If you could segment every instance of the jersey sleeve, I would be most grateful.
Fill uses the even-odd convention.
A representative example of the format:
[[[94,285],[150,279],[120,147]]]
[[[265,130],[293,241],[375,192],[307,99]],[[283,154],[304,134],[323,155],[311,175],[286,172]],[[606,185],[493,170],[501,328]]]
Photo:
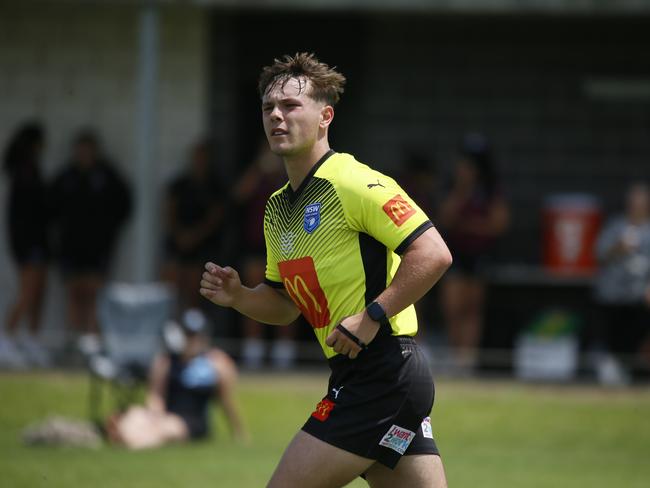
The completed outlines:
[[[413,241],[433,225],[429,218],[399,185],[396,181],[389,177],[364,165],[356,164],[342,172],[339,184],[339,191],[348,223],[352,229],[369,235],[390,249],[398,254],[402,254]]]
[[[265,278],[264,282],[268,285],[274,288],[283,288],[282,280],[279,272],[278,261],[278,256],[275,255],[271,241],[273,239],[272,220],[270,213],[269,205],[267,203],[264,216],[264,233],[266,252],[266,263]]]

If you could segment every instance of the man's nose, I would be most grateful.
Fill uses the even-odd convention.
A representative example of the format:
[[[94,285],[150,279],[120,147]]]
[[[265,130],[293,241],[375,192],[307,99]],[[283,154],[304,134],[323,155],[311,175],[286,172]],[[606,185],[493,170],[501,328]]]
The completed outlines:
[[[282,120],[282,113],[279,107],[277,106],[275,106],[272,110],[270,114],[271,121],[272,120]]]

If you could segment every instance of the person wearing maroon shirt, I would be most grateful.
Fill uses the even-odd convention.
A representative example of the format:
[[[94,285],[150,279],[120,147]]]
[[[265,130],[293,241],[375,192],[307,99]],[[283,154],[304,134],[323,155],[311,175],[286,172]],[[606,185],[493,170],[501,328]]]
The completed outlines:
[[[462,372],[471,371],[475,365],[482,328],[485,287],[482,274],[489,255],[498,237],[506,231],[509,219],[509,209],[498,183],[491,150],[487,140],[483,135],[471,133],[465,136],[462,141],[452,183],[440,206],[439,223],[444,230],[443,234],[454,257],[454,263],[441,283],[442,312],[450,344],[453,350],[455,366]]]
[[[232,200],[241,208],[242,222],[242,230],[241,249],[244,256],[243,264],[243,278],[246,283],[257,283],[263,281],[266,263],[265,256],[266,251],[264,237],[262,229],[265,209],[268,198],[275,190],[286,182],[286,176],[281,158],[271,152],[265,139],[261,143],[255,160],[250,164],[234,187]],[[265,349],[262,324],[248,317],[243,317],[243,326],[244,339],[241,354],[244,367],[252,369],[260,368],[263,364]],[[294,340],[295,330],[293,326],[277,329],[269,354],[270,361],[275,368],[286,369],[293,365],[296,354],[296,346]]]

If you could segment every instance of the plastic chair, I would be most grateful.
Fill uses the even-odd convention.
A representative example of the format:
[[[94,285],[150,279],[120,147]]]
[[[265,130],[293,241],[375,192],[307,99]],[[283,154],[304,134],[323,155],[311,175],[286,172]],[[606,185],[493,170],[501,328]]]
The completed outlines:
[[[116,410],[122,410],[132,403],[139,387],[145,383],[150,365],[156,354],[161,348],[163,327],[171,318],[175,308],[176,298],[173,288],[163,283],[134,284],[114,283],[106,287],[99,296],[97,309],[99,325],[103,340],[104,348],[102,353],[89,358],[90,381],[89,400],[90,419],[101,425],[102,421],[101,408],[103,387],[108,383],[115,399]]]

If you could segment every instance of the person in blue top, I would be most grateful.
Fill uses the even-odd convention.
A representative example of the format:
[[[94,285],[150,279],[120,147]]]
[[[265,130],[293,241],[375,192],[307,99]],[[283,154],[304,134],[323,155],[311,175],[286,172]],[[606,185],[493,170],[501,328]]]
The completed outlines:
[[[205,319],[197,309],[189,309],[183,316],[180,329],[174,340],[167,340],[169,351],[159,355],[154,359],[150,373],[150,381],[145,404],[132,406],[122,413],[111,416],[106,423],[107,436],[112,442],[134,449],[158,447],[168,443],[204,439],[210,434],[209,407],[211,401],[217,401],[224,411],[234,440],[246,440],[246,433],[235,403],[233,393],[237,378],[237,371],[233,360],[223,351],[209,346],[205,330]]]

